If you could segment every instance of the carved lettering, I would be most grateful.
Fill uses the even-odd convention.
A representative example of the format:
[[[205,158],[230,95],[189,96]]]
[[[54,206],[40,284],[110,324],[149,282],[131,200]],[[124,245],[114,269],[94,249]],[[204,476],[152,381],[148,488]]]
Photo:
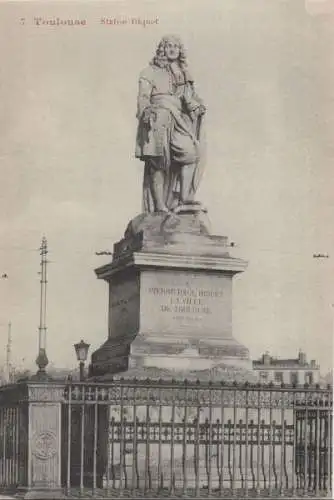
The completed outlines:
[[[111,301],[111,307],[114,308],[119,306],[123,306],[127,304],[131,301],[137,299],[138,295],[138,293],[136,290],[135,292],[131,294],[127,297],[119,298],[116,297],[115,299]]]
[[[220,289],[216,290],[190,287],[148,287],[148,293],[157,296],[162,297],[166,300],[160,305],[160,312],[178,314],[172,318],[185,319],[188,321],[193,321],[204,315],[208,315],[212,313],[210,306],[210,301],[219,298],[223,296],[223,291]],[[187,315],[186,317],[179,315]]]
[[[184,287],[148,287],[148,293],[155,295],[162,296],[169,296],[196,297],[194,298],[201,297],[205,297],[218,298],[223,296],[223,290],[214,290],[198,288]]]

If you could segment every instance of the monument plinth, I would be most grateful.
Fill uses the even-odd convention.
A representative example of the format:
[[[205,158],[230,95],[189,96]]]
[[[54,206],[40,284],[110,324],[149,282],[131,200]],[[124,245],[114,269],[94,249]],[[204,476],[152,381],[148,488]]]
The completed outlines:
[[[227,236],[212,236],[206,211],[195,198],[205,167],[205,123],[206,108],[196,91],[195,84],[188,66],[185,50],[179,36],[169,35],[162,38],[152,59],[139,75],[137,103],[137,127],[135,157],[144,164],[143,187],[143,212],[129,223],[123,239],[114,245],[113,262],[96,269],[97,277],[109,283],[109,327],[108,338],[104,345],[93,354],[90,369],[91,377],[106,377],[124,371],[130,376],[237,379],[250,375],[251,363],[248,356],[248,349],[235,340],[232,333],[232,282],[235,275],[245,270],[247,262],[230,256]]]
[[[168,214],[154,213],[140,215],[130,222],[122,240],[115,244],[112,262],[95,270],[98,278],[109,282],[109,325],[108,338],[104,345],[92,355],[91,376],[103,377],[126,370],[135,376],[146,376],[150,374],[175,376],[181,373],[189,378],[192,374],[209,377],[218,371],[249,370],[251,366],[247,349],[234,339],[232,331],[232,282],[235,275],[245,270],[247,262],[230,256],[227,236],[211,236],[206,212],[199,207],[191,213]]]

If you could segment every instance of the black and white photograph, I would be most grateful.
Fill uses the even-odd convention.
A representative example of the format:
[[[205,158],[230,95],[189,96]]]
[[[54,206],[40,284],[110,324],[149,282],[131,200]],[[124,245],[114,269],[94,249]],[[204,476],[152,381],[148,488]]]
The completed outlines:
[[[0,499],[117,499],[332,498],[333,465],[334,201],[334,0],[109,0],[9,1],[0,1],[0,340]]]

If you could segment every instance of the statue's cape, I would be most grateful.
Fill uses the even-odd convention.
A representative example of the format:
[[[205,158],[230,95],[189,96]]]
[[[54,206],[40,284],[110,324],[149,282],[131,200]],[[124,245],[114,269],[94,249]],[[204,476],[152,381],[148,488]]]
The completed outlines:
[[[151,97],[151,107],[163,108],[169,111],[173,118],[174,126],[181,134],[188,135],[192,140],[197,151],[198,160],[196,166],[192,182],[192,189],[196,192],[202,177],[204,169],[204,157],[203,122],[203,116],[197,117],[192,121],[190,117],[182,112],[180,99],[173,95],[162,94]],[[179,191],[178,184],[178,174],[170,169],[171,163],[169,145],[166,143],[164,160],[165,166],[165,170],[168,172],[166,176],[165,197],[167,207],[171,209],[174,208],[175,200],[175,194]],[[143,206],[144,211],[152,211],[153,203],[151,196],[149,167],[146,164],[144,173]]]

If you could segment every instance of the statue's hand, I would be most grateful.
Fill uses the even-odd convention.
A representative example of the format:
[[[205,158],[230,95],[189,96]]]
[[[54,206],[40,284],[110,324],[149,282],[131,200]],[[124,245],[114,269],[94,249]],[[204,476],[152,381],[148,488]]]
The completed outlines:
[[[206,113],[206,109],[204,105],[201,104],[201,105],[196,108],[192,111],[190,112],[190,116],[193,121],[197,118],[202,116]]]
[[[201,116],[205,114],[206,112],[206,107],[202,104],[201,104],[198,109],[198,116]]]

